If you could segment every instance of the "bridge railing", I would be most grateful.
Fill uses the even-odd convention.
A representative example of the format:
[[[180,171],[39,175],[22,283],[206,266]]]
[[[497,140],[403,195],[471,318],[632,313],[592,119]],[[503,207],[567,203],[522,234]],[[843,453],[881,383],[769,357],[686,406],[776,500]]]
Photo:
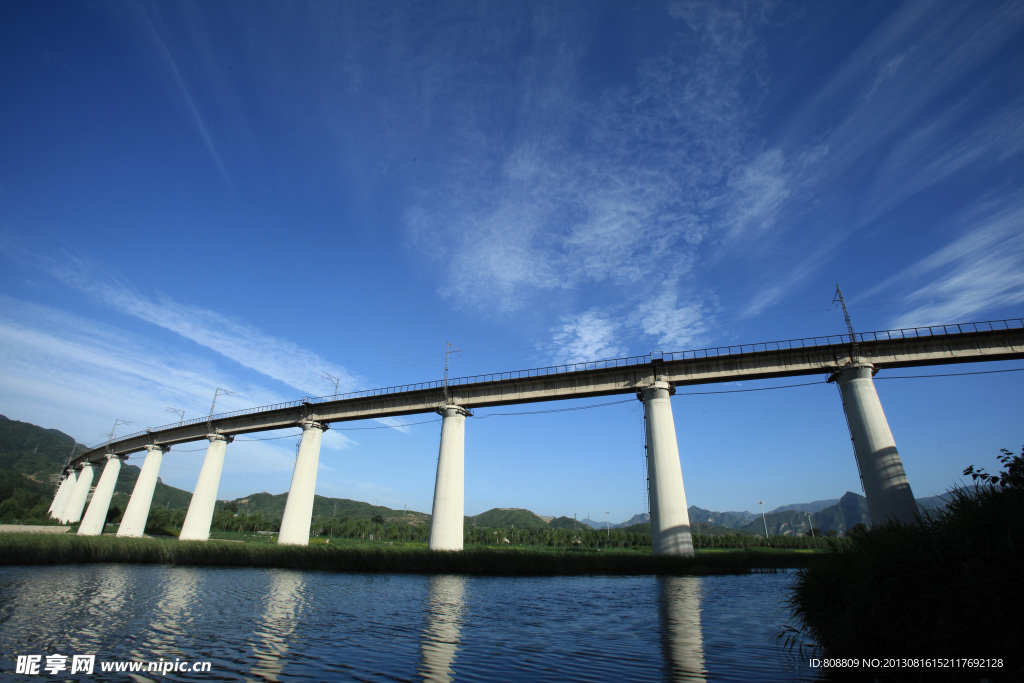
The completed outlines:
[[[654,352],[644,355],[573,363],[528,369],[469,376],[449,379],[448,387],[511,380],[648,364],[655,360],[677,361],[752,353],[849,344],[849,335],[842,334],[672,352]],[[444,389],[444,380],[433,381],[364,390],[318,397],[305,397],[298,400],[256,407],[187,420],[137,432],[94,446],[94,450],[119,442],[178,427],[206,423],[222,419],[322,403],[417,391]],[[1002,320],[906,328],[854,334],[859,343],[1017,329],[1024,328],[1024,319]]]

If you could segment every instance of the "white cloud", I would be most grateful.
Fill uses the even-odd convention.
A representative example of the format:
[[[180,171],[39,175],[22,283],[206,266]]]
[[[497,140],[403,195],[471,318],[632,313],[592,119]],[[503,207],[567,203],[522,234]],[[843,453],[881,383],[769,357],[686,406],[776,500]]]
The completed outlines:
[[[560,326],[552,330],[555,349],[551,362],[556,365],[619,357],[627,355],[627,349],[618,343],[617,339],[623,326],[595,309],[584,313],[564,318]]]
[[[358,381],[343,368],[334,365],[313,352],[303,349],[292,342],[270,336],[248,324],[208,309],[178,303],[166,296],[153,300],[135,292],[90,262],[66,254],[61,266],[51,265],[50,273],[67,284],[88,293],[107,306],[173,332],[249,368],[312,396],[322,395],[324,382],[321,373],[326,371],[340,379],[339,392],[344,393],[358,389]]]
[[[597,285],[614,285],[618,306],[635,307],[650,277],[677,277],[693,270],[698,249],[713,230],[767,228],[790,195],[781,151],[758,151],[750,115],[764,87],[753,75],[761,58],[754,30],[764,17],[713,3],[677,3],[669,7],[674,20],[668,53],[637,61],[633,75],[596,92],[583,91],[578,78],[583,50],[549,48],[542,39],[570,40],[556,31],[539,39],[537,50],[551,58],[514,92],[521,92],[523,115],[515,118],[515,134],[508,139],[487,134],[488,144],[455,153],[458,160],[448,175],[430,180],[445,189],[426,193],[405,215],[414,248],[437,259],[445,272],[440,292],[461,306],[510,315],[552,294],[579,300],[578,310],[593,305],[585,300]]]
[[[704,304],[700,300],[694,299],[680,305],[674,283],[666,283],[660,295],[639,307],[636,315],[640,327],[646,335],[654,338],[660,351],[678,351],[700,347],[709,331]]]
[[[884,281],[864,294],[865,299],[882,292],[898,292],[901,299],[921,302],[895,319],[894,326],[899,328],[958,322],[969,322],[985,312],[999,307],[1017,305],[1024,301],[1024,232],[1019,228],[1024,222],[1024,195],[1018,192],[1009,196],[991,199],[958,217],[955,222],[963,226],[960,237]]]

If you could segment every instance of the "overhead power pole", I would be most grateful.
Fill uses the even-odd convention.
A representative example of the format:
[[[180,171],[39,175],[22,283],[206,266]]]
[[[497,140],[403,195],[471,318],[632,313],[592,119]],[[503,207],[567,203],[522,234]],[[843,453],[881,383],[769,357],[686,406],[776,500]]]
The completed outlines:
[[[851,358],[855,359],[859,357],[859,348],[854,329],[838,282],[836,285],[836,294],[833,300],[833,304],[838,301],[842,309],[851,344]]]
[[[446,342],[446,350],[444,374],[444,389],[445,405],[449,405],[450,401],[448,386],[449,362],[449,356],[452,350],[456,352],[460,352],[462,351],[449,342]]]

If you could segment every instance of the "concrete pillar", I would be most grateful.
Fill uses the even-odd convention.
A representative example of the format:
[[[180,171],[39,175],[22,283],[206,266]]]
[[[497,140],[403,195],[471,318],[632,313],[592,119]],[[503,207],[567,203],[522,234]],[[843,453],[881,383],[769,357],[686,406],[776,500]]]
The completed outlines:
[[[873,366],[866,363],[856,363],[837,372],[829,379],[836,382],[839,388],[872,523],[881,524],[889,520],[910,524],[917,521],[917,507],[891,432],[873,383]]]
[[[119,473],[124,456],[108,454],[107,460],[89,506],[83,518],[77,534],[87,536],[93,536],[102,534]]]
[[[141,537],[144,533],[149,514],[163,456],[170,448],[157,445],[146,445],[148,452],[117,532],[117,536],[130,537]]]
[[[308,545],[316,482],[317,470],[323,432],[329,427],[309,419],[300,423],[303,430],[287,500],[285,506],[278,540],[278,544]]]
[[[76,480],[73,470],[63,475],[54,499],[49,509],[50,517],[54,519],[59,519],[67,502],[69,496],[74,487]]]
[[[428,547],[432,550],[462,550],[464,546],[463,540],[464,518],[464,459],[465,417],[472,413],[456,405],[449,405],[437,410],[443,417],[439,455],[432,512],[431,532]]]
[[[651,508],[651,523],[652,551],[654,555],[669,555],[692,556],[694,552],[673,417],[670,402],[670,385],[662,381],[656,381],[641,391],[644,404],[646,424],[649,497]]]
[[[61,521],[66,524],[74,524],[80,521],[84,510],[94,475],[94,467],[92,463],[87,462],[82,465],[75,485],[62,516]]]
[[[207,437],[210,442],[188,510],[178,540],[195,540],[208,541],[227,444],[232,441],[232,437],[215,434],[211,434]]]

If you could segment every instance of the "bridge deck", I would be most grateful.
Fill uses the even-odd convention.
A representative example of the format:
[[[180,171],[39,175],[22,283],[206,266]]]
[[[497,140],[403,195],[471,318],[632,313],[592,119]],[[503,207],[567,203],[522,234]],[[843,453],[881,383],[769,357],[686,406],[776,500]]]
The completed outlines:
[[[851,343],[847,336],[826,337],[643,356],[455,379],[448,382],[450,402],[469,409],[483,407],[633,393],[656,379],[678,386],[835,372],[851,360]],[[124,454],[140,451],[149,443],[168,446],[202,439],[211,432],[233,435],[292,427],[305,418],[327,423],[433,412],[446,402],[443,381],[359,392],[335,397],[312,398],[197,419],[132,434],[88,450],[74,458],[71,464],[100,458],[107,453]],[[880,369],[1024,358],[1024,319],[857,334],[860,357]]]

